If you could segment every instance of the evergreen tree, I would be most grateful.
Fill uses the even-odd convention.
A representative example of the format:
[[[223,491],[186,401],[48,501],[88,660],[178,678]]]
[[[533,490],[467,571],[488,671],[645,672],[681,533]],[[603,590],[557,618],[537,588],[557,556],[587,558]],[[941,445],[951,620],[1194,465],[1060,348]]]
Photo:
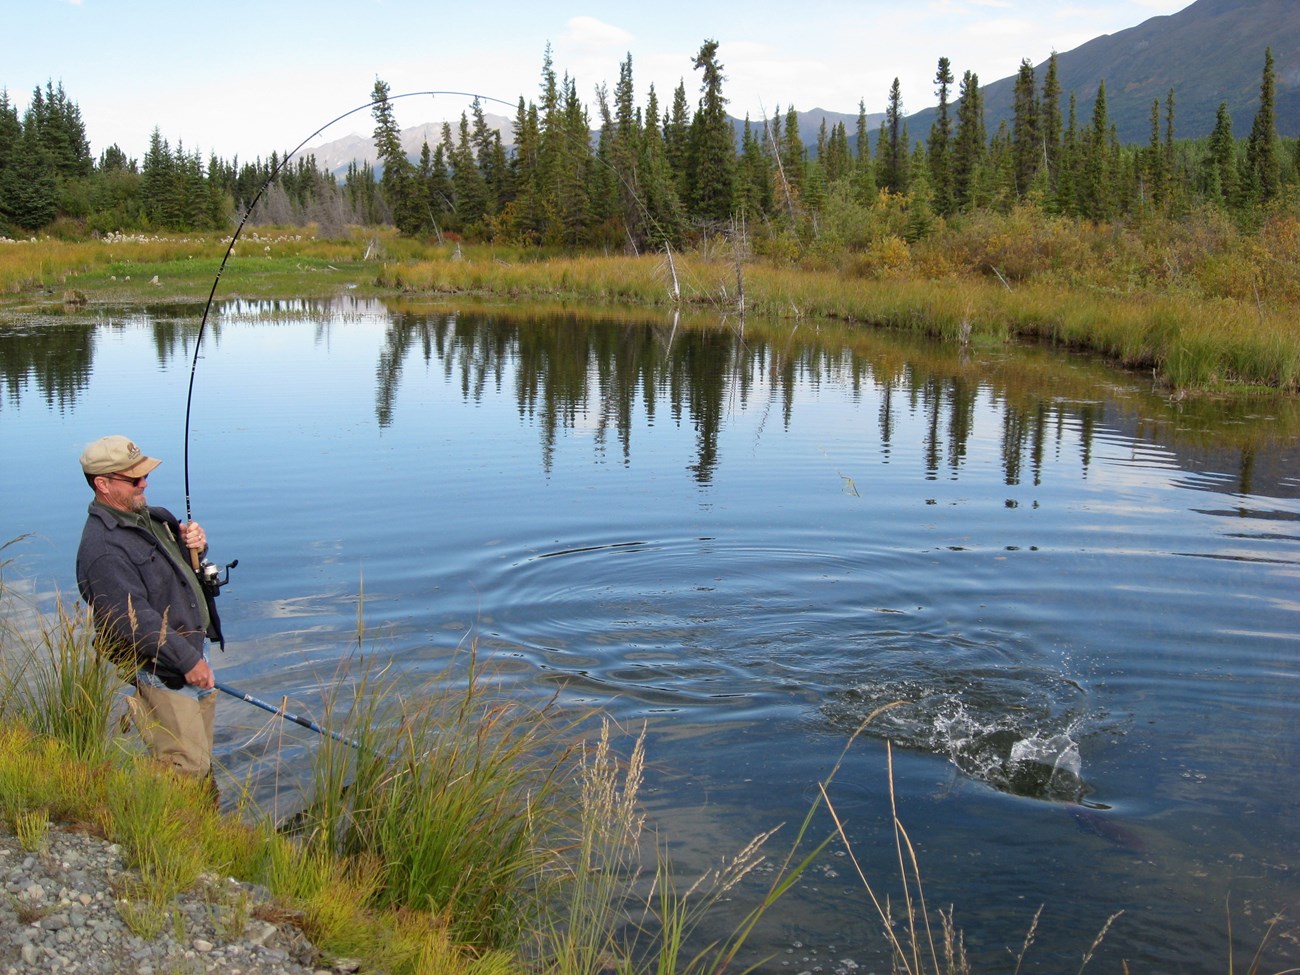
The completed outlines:
[[[1263,73],[1260,89],[1260,101],[1246,146],[1245,173],[1242,182],[1243,189],[1252,203],[1266,203],[1278,196],[1281,186],[1281,164],[1276,125],[1274,61],[1271,47],[1266,49]]]
[[[690,215],[707,220],[725,220],[731,216],[734,204],[735,147],[733,130],[726,112],[726,100],[722,93],[723,67],[717,60],[718,42],[709,39],[702,44],[693,61],[694,67],[702,72],[700,101],[690,129],[688,198]]]
[[[648,215],[649,229],[649,242],[655,246],[680,244],[684,230],[684,213],[676,188],[664,141],[658,123],[658,101],[655,89],[651,84],[648,94],[642,133],[638,168],[641,178],[644,208]]]
[[[1215,127],[1209,138],[1208,149],[1202,168],[1202,190],[1211,201],[1221,206],[1228,206],[1234,202],[1237,189],[1236,143],[1233,134],[1231,117],[1225,100],[1218,108]]]
[[[93,162],[78,106],[68,98],[61,83],[56,87],[48,81],[45,90],[35,89],[23,124],[24,134],[31,145],[38,146],[44,156],[46,165],[52,168],[54,175],[61,180],[89,177],[93,169]]]
[[[843,122],[839,120],[832,128],[826,147],[824,167],[827,181],[833,183],[850,178],[852,174],[853,160],[850,152],[846,128]]]
[[[968,70],[964,74],[960,90],[960,99],[957,115],[957,129],[953,157],[953,190],[957,208],[968,209],[975,203],[986,153],[987,145],[982,96],[977,74]]]
[[[791,196],[796,201],[800,199],[805,183],[808,153],[800,135],[798,114],[793,104],[788,107],[781,130],[780,155],[781,168]]]
[[[681,81],[674,91],[673,101],[663,129],[665,150],[673,175],[678,195],[684,202],[688,197],[689,164],[691,120],[684,81]]]
[[[560,152],[560,165],[554,176],[554,210],[557,220],[551,231],[558,240],[570,246],[580,245],[584,242],[590,223],[589,173],[592,160],[589,117],[576,92],[576,82],[566,75],[561,86],[561,110],[557,144]]]
[[[1160,103],[1157,99],[1153,101],[1151,112],[1151,131],[1149,145],[1143,156],[1143,162],[1141,166],[1143,187],[1153,206],[1162,209],[1164,202],[1164,153],[1161,141],[1160,114]]]
[[[401,133],[388,100],[389,86],[377,77],[371,95],[373,117],[376,123],[373,135],[379,161],[383,166],[381,188],[397,229],[406,234],[417,233],[422,221],[418,200],[413,192],[414,180],[413,168],[401,144]]]
[[[857,142],[853,177],[855,198],[864,205],[869,205],[875,199],[877,191],[870,147],[867,117],[864,100],[860,99],[856,131]]]
[[[545,214],[541,175],[541,135],[537,105],[526,103],[521,95],[518,100],[513,128],[514,153],[510,160],[511,180],[515,190],[515,198],[509,212],[509,222],[514,239],[521,243],[530,244],[541,240],[545,231]]]
[[[1176,169],[1175,144],[1175,90],[1171,87],[1168,91],[1165,104],[1165,129],[1163,151],[1163,169],[1164,181],[1162,188],[1164,195],[1162,202],[1167,209],[1173,209],[1178,205],[1182,197],[1180,190],[1181,182]]]
[[[1060,102],[1061,90],[1058,76],[1056,52],[1052,52],[1049,58],[1039,106],[1041,135],[1044,161],[1047,170],[1049,190],[1055,190],[1060,173],[1062,145],[1062,115]]]
[[[7,90],[0,89],[0,236],[12,233],[17,226],[17,213],[22,141],[22,126],[15,106],[11,104]]]
[[[927,157],[930,190],[933,198],[933,209],[942,215],[949,215],[955,210],[955,202],[952,177],[952,121],[950,116],[949,99],[954,78],[948,57],[940,57],[938,63],[934,80],[937,87],[935,91],[938,101],[935,120],[931,128],[927,145]]]
[[[497,213],[508,192],[508,175],[504,152],[498,132],[487,124],[481,100],[476,95],[471,104],[473,124],[470,142],[473,148],[475,163],[483,184],[485,198],[484,215]]]
[[[433,210],[434,154],[427,138],[422,142],[419,160],[416,166],[411,190],[413,207],[419,216],[416,232],[422,235],[436,235],[440,229]]]
[[[1100,80],[1095,98],[1091,128],[1085,133],[1081,149],[1082,157],[1080,174],[1079,197],[1080,212],[1085,217],[1095,220],[1103,220],[1112,217],[1115,188],[1112,182],[1112,165],[1110,129],[1104,80]]]
[[[773,204],[772,182],[768,156],[763,147],[763,141],[754,131],[748,116],[746,116],[743,132],[737,182],[737,207],[741,214],[751,219],[769,213]]]
[[[635,228],[637,220],[637,213],[625,214],[622,208],[623,196],[619,188],[624,175],[636,175],[628,170],[626,161],[622,174],[618,170],[617,127],[610,104],[607,86],[602,82],[596,87],[597,107],[601,123],[588,192],[591,220],[594,230],[594,237],[590,242],[607,249],[619,246],[620,239],[637,249],[640,243]]]
[[[900,194],[907,192],[904,158],[909,151],[903,136],[903,108],[900,82],[896,76],[891,86],[881,132],[883,144],[878,146],[877,182],[881,187]]]
[[[1018,196],[1015,168],[1016,160],[1014,140],[1009,123],[1004,119],[999,122],[998,128],[990,141],[986,161],[977,180],[973,201],[976,207],[994,206],[1005,212],[1011,208]]]
[[[1077,127],[1077,102],[1075,94],[1071,91],[1066,128],[1062,140],[1060,163],[1057,178],[1056,198],[1060,212],[1072,215],[1079,214],[1080,151]]]
[[[181,197],[179,176],[170,146],[156,126],[151,134],[149,146],[143,161],[141,186],[144,214],[153,229],[173,229],[179,226],[183,209]]]
[[[1012,152],[1012,165],[1015,194],[1022,197],[1027,194],[1036,174],[1042,165],[1043,148],[1039,107],[1036,89],[1036,82],[1033,65],[1028,59],[1023,59],[1020,65],[1015,84],[1014,93]]]

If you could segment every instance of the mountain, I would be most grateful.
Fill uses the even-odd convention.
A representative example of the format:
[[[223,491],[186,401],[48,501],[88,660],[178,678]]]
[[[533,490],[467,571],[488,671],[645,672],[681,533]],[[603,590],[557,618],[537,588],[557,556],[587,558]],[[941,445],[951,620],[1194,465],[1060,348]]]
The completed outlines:
[[[1123,143],[1144,143],[1150,140],[1152,103],[1161,102],[1162,133],[1165,100],[1171,87],[1174,91],[1175,138],[1205,137],[1213,130],[1219,105],[1226,101],[1237,138],[1248,134],[1258,107],[1266,47],[1272,49],[1275,70],[1277,127],[1282,136],[1300,136],[1300,2],[1296,0],[1199,0],[1177,13],[1152,18],[1135,27],[1100,37],[1056,56],[1064,116],[1071,91],[1076,97],[1077,124],[1082,128],[1090,123],[1099,80],[1105,81],[1107,113]],[[1012,123],[1015,76],[980,85],[984,98],[987,131],[992,135],[1002,120]],[[909,116],[909,132],[913,139],[925,139],[935,117],[933,108]],[[1047,59],[1036,65],[1037,90],[1041,93]],[[952,69],[959,81],[964,69],[955,64]]]
[[[314,156],[318,168],[341,176],[354,161],[359,167],[362,163],[377,164],[378,156],[372,137],[352,134],[303,151]],[[419,161],[423,145],[427,141],[432,150],[442,139],[442,122],[428,122],[401,130],[401,143],[408,157],[414,161]],[[513,137],[513,120],[502,116],[484,112],[484,119],[489,127],[501,132],[503,141],[510,145]],[[458,137],[459,120],[452,122],[453,139]]]
[[[858,113],[847,114],[816,108],[806,111],[796,111],[800,139],[814,157],[823,121],[828,136],[836,124],[843,123],[847,133],[850,147],[855,150],[857,142]],[[866,119],[868,132],[875,134],[886,113],[867,113]],[[742,143],[744,121],[732,118],[738,151]],[[752,132],[762,138],[764,119],[750,119]],[[786,111],[782,110],[780,120],[783,126],[786,118]]]

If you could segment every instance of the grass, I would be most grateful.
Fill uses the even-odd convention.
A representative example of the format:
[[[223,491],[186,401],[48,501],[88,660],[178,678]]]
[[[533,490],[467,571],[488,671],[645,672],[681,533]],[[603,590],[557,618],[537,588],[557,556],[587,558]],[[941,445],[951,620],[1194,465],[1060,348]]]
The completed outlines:
[[[0,309],[54,309],[83,302],[205,301],[219,280],[218,297],[328,296],[344,289],[363,295],[574,303],[612,307],[697,309],[736,318],[743,289],[745,315],[782,321],[827,320],[924,333],[951,342],[1002,342],[1013,337],[1040,338],[1063,346],[1094,351],[1127,368],[1151,370],[1176,392],[1237,389],[1300,391],[1300,266],[1281,258],[1300,233],[1300,218],[1279,211],[1250,236],[1212,215],[1126,226],[1094,225],[1045,216],[1029,206],[1005,214],[979,213],[912,244],[889,236],[865,244],[785,241],[773,230],[740,262],[729,243],[707,240],[686,254],[575,254],[494,244],[429,244],[371,228],[355,228],[347,240],[319,240],[302,230],[248,229],[237,243],[222,276],[216,276],[230,239],[217,234],[143,236],[72,242],[45,239],[0,245]]]

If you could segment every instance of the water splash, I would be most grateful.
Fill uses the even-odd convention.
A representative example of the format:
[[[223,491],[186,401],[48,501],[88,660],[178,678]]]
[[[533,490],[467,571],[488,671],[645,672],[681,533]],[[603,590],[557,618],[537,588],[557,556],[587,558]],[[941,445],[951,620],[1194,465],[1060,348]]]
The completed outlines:
[[[1083,691],[1077,683],[1061,676],[1017,667],[971,673],[866,682],[835,695],[822,709],[835,726],[855,730],[867,716],[885,704],[895,704],[875,718],[863,731],[870,736],[891,739],[896,745],[942,755],[965,774],[1009,794],[1052,801],[1082,802],[1090,790],[1083,777],[1079,743],[1093,719],[1086,711]]]

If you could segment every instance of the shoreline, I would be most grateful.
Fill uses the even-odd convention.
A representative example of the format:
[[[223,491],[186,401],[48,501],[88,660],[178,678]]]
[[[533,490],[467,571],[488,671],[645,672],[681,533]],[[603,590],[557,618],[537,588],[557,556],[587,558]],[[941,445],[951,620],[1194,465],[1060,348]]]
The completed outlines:
[[[961,348],[1022,338],[1100,355],[1117,367],[1149,372],[1174,395],[1291,395],[1300,392],[1300,323],[1287,302],[1266,303],[1253,293],[1240,298],[1198,296],[1189,283],[1108,288],[1058,272],[1010,278],[992,264],[982,273],[918,274],[915,266],[891,270],[798,268],[759,258],[737,259],[719,248],[678,255],[580,255],[488,245],[436,244],[393,238],[376,247],[373,235],[326,242],[303,234],[250,232],[221,266],[228,236],[161,236],[75,242],[52,241],[20,242],[0,249],[0,321],[13,315],[57,314],[112,304],[201,303],[242,298],[325,298],[342,293],[407,300],[545,302],[705,314],[741,322],[748,316],[796,324],[825,321],[927,335]]]

